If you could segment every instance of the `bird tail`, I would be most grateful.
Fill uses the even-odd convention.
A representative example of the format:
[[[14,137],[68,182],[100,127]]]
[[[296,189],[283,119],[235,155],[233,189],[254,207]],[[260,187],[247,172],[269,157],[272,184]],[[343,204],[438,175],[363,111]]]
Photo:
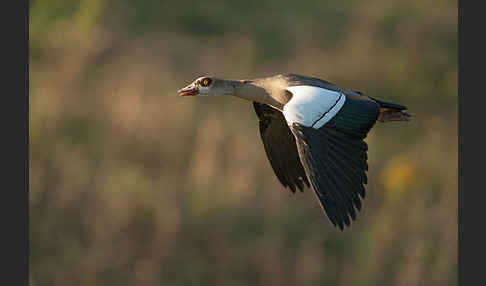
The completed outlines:
[[[378,122],[404,121],[410,121],[411,117],[412,116],[408,113],[404,111],[407,110],[407,107],[394,103],[386,102],[372,98],[374,100],[380,105],[380,113],[377,119]]]

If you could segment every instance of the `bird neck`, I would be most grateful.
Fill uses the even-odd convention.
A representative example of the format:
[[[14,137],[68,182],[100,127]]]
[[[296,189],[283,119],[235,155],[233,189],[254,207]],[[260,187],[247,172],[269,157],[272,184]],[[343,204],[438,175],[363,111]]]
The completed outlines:
[[[234,86],[234,91],[232,95],[236,97],[250,101],[254,101],[256,102],[268,104],[277,108],[281,110],[283,106],[280,102],[276,100],[268,93],[266,89],[254,82],[250,81],[232,81],[232,85]]]

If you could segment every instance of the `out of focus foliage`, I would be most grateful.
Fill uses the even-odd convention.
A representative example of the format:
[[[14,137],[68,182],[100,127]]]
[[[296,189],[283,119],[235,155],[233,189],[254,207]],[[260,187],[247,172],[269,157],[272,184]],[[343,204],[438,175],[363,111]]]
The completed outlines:
[[[190,1],[32,0],[30,10],[30,277],[32,285],[456,285],[457,270],[457,6],[455,1],[292,1],[288,0],[214,1]],[[248,78],[266,76],[289,71],[319,77],[349,88],[360,90],[374,97],[406,104],[414,118],[410,123],[378,123],[366,139],[369,145],[369,183],[362,210],[352,227],[341,232],[330,224],[311,191],[292,195],[281,187],[273,173],[260,141],[257,120],[250,103],[230,98],[181,98],[174,92],[200,75],[209,74],[229,78]]]

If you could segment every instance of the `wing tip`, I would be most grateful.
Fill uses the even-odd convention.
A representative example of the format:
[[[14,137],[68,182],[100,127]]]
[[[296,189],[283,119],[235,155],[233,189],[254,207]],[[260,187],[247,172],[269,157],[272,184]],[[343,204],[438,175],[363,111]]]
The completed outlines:
[[[335,138],[338,134],[332,130],[324,129],[315,129],[303,126],[297,123],[293,123],[290,128],[298,140],[299,152],[305,168],[310,168],[309,179],[324,212],[333,225],[343,231],[346,227],[350,227],[352,222],[356,220],[362,207],[362,199],[364,199],[366,194],[365,186],[367,183],[366,169],[367,165],[366,159],[367,143],[361,140],[358,142],[353,140],[349,141],[346,137]],[[334,156],[326,157],[319,151],[340,138],[352,145],[353,156],[360,156],[360,159],[355,160],[348,157],[338,158]],[[344,165],[327,164],[321,165],[327,161],[328,163],[330,158],[346,164]],[[349,145],[345,144],[337,147],[344,148],[341,152],[348,150]],[[339,167],[344,168],[343,170],[336,172]],[[361,164],[363,159],[366,164]]]

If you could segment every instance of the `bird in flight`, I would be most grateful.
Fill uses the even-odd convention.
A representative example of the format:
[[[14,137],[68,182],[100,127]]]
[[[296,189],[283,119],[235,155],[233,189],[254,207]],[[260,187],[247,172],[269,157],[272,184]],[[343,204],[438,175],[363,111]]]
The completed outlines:
[[[365,190],[364,186],[367,182],[367,144],[364,140],[376,122],[409,121],[411,116],[405,112],[405,106],[376,99],[365,95],[361,92],[344,88],[320,79],[294,74],[281,74],[273,76],[249,80],[227,80],[211,76],[199,77],[190,84],[178,91],[180,96],[235,96],[252,102],[259,121],[259,129],[267,157],[280,183],[294,193],[298,189],[302,192],[306,186],[313,189],[323,209],[333,225],[343,230],[344,226],[349,226],[361,209],[361,198],[365,198]]]

